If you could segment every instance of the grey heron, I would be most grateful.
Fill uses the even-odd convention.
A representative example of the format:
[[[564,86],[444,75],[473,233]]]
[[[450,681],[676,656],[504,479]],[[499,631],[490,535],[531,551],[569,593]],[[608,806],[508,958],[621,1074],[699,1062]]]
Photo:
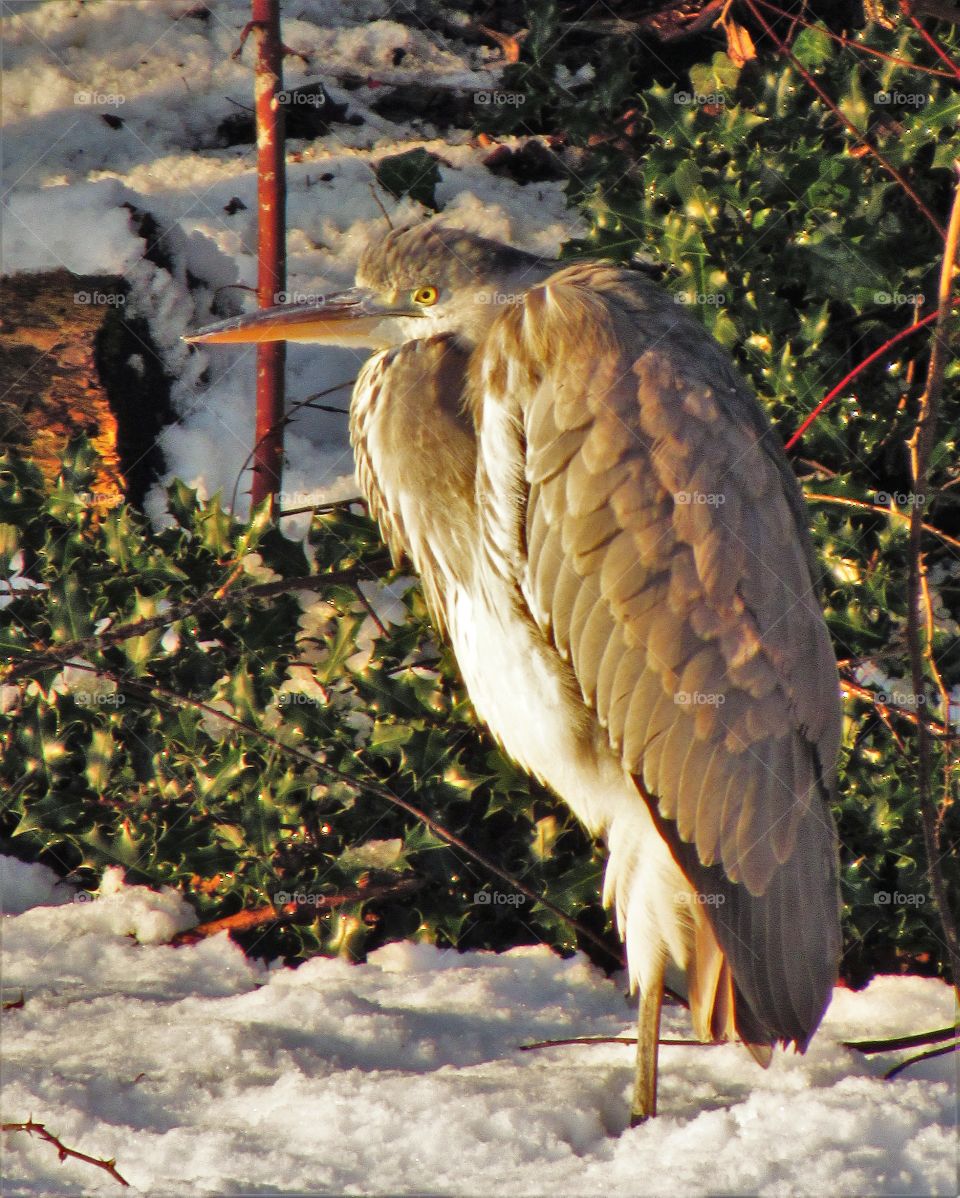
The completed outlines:
[[[395,231],[363,253],[353,288],[307,306],[272,308],[222,322],[190,338],[197,342],[306,341],[373,349],[355,384],[349,419],[359,482],[395,560],[407,556],[419,574],[433,619],[450,641],[475,710],[510,756],[559,795],[609,851],[603,891],[625,943],[631,987],[640,992],[632,1123],[655,1114],[661,1006],[667,962],[685,971],[693,1026],[701,1040],[741,1039],[764,1065],[778,1043],[805,1049],[824,1013],[838,972],[840,946],[836,831],[830,808],[840,732],[839,676],[815,586],[817,573],[800,486],[758,401],[727,355],[686,308],[641,273],[602,260],[566,262],[547,259],[435,222]]]

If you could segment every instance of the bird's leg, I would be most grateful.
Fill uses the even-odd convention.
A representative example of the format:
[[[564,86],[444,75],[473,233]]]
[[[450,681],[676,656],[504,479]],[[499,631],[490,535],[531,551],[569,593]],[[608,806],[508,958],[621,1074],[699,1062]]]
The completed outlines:
[[[639,1005],[636,1068],[630,1123],[633,1127],[656,1115],[659,1035],[664,984],[665,960],[661,955],[655,971],[648,984],[642,991]]]

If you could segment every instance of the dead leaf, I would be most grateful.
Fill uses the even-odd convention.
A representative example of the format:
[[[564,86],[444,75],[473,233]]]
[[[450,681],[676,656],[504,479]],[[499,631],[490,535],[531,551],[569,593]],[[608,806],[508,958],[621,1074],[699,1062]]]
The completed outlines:
[[[506,62],[511,64],[519,62],[521,47],[518,37],[498,32],[483,25],[479,25],[480,31],[497,43],[503,53]]]
[[[755,46],[748,30],[728,17],[723,17],[722,23],[727,39],[727,55],[736,67],[741,67],[756,57]]]

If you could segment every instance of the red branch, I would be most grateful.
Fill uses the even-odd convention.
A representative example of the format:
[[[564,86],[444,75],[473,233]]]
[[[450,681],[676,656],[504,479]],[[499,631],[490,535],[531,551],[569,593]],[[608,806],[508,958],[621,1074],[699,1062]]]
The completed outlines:
[[[918,64],[898,56],[889,54],[837,33],[823,25],[806,20],[797,14],[792,14],[774,4],[769,0],[758,0],[764,9],[789,20],[804,28],[811,29],[824,35],[846,49],[865,54],[920,73],[949,78],[956,72],[955,66],[952,71],[944,71]]]
[[[283,47],[280,37],[279,0],[252,0],[252,25],[257,58],[255,79],[258,168],[258,307],[273,307],[286,285],[285,218],[286,192],[284,142],[284,113],[277,96],[283,90],[282,71]],[[256,445],[253,457],[252,506],[276,495],[280,488],[283,455],[285,344],[281,341],[257,344]]]
[[[897,182],[943,239],[946,231],[917,192],[902,174],[870,142],[844,113],[810,73],[806,70],[785,43],[778,37],[764,17],[753,0],[745,0],[746,5],[775,45],[779,53],[786,58],[836,118]]]
[[[104,1170],[119,1183],[125,1187],[130,1185],[117,1171],[115,1159],[100,1159],[67,1147],[55,1136],[47,1130],[44,1124],[35,1122],[31,1119],[24,1123],[3,1123],[0,1127],[3,1132],[25,1132],[29,1134],[35,1134],[56,1148],[61,1162],[70,1157],[89,1163]]]
[[[794,447],[807,429],[836,396],[842,392],[848,384],[866,368],[883,355],[893,346],[927,325],[937,320],[938,312],[934,311],[922,319],[908,326],[890,338],[848,373],[820,402],[802,423],[786,443],[785,448],[788,452]],[[952,301],[954,306],[960,305],[960,298]]]
[[[901,0],[900,7],[904,15],[922,38],[940,59],[948,66],[955,77],[960,81],[960,69],[947,54],[936,40],[928,32],[912,13],[913,5],[907,0]]]
[[[402,878],[395,882],[382,885],[361,885],[354,890],[338,894],[311,894],[304,900],[300,900],[294,895],[291,900],[280,905],[270,904],[260,908],[243,910],[232,915],[198,925],[176,935],[170,942],[175,947],[189,946],[224,931],[231,932],[246,931],[309,913],[311,907],[314,912],[329,911],[350,903],[369,902],[408,894],[421,888],[425,884],[418,878]]]

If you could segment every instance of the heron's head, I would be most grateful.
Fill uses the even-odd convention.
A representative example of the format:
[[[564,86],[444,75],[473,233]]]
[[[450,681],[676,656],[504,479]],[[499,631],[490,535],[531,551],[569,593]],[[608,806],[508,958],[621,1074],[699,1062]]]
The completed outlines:
[[[384,349],[443,333],[454,333],[466,349],[478,343],[501,310],[558,268],[556,263],[465,231],[432,222],[393,231],[384,239],[368,247],[360,259],[354,288],[319,298],[313,302],[267,308],[213,325],[186,339],[194,343],[239,343],[281,340]]]

